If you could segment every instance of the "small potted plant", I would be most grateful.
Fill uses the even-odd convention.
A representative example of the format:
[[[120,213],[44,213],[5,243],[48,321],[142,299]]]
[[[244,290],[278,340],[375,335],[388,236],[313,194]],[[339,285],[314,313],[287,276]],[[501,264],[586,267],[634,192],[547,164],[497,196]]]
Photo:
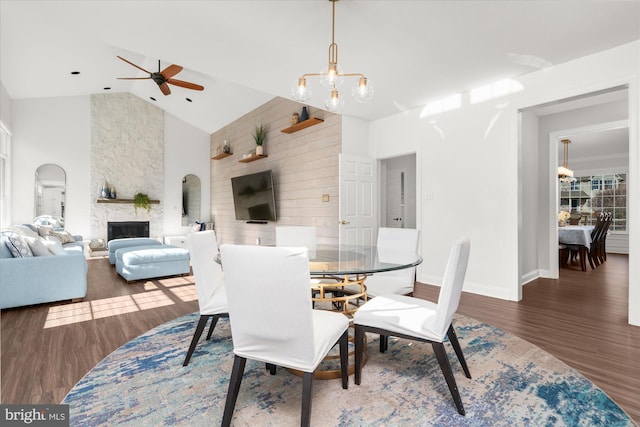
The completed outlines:
[[[256,145],[256,155],[263,155],[264,151],[263,144],[265,140],[267,131],[266,127],[262,123],[258,126],[256,125],[254,134],[253,135]]]
[[[141,193],[140,192],[135,194],[133,200],[134,208],[136,215],[139,208],[141,209],[145,209],[148,213],[150,211],[151,207],[150,200],[147,194]]]

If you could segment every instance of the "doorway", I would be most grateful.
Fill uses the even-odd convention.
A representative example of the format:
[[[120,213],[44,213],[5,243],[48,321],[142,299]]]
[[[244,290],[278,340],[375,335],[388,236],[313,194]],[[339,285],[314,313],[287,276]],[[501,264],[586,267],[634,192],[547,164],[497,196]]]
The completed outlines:
[[[416,229],[417,206],[416,201],[416,153],[380,160],[380,192],[381,196],[380,201],[380,227]]]
[[[519,208],[521,219],[519,229],[519,264],[520,286],[539,277],[548,278],[558,278],[558,214],[560,207],[557,167],[563,163],[562,152],[558,146],[558,141],[564,138],[573,139],[569,149],[569,168],[580,174],[591,175],[620,168],[620,164],[605,166],[605,163],[613,161],[613,150],[604,151],[595,145],[582,144],[580,140],[590,138],[598,133],[607,134],[616,129],[627,128],[630,108],[628,85],[622,85],[520,110],[520,135],[521,139],[520,160],[520,173],[522,188],[520,193]],[[630,140],[628,135],[623,154],[626,168],[630,172],[629,160],[631,149]]]

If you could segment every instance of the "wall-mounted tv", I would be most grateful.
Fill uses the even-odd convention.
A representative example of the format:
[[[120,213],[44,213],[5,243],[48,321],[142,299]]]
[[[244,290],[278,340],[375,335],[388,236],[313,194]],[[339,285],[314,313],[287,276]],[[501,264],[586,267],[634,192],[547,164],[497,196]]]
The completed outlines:
[[[276,221],[275,191],[274,193],[272,171],[270,170],[260,172],[231,178],[232,189],[236,220],[256,222]]]

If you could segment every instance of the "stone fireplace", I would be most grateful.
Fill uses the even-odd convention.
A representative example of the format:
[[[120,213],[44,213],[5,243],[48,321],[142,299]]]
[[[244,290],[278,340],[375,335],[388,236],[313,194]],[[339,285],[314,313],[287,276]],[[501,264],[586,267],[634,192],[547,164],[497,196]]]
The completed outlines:
[[[164,207],[162,202],[164,198],[164,115],[161,109],[131,94],[125,93],[91,94],[91,147],[90,152],[91,174],[90,192],[88,196],[92,202],[90,214],[90,239],[100,238],[112,239],[109,223],[129,223],[146,222],[147,226],[143,236],[157,238],[162,236],[164,223]],[[135,209],[131,199],[139,192],[147,194],[151,199],[160,200],[160,204],[154,204],[150,211]],[[117,192],[117,198],[110,203],[97,203],[102,187],[105,182]],[[123,234],[131,234],[126,227]]]

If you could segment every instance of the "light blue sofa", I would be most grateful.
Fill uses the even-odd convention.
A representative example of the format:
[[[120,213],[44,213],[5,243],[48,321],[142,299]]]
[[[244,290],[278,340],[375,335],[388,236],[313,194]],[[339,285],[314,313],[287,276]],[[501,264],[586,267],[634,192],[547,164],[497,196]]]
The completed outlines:
[[[81,236],[74,236],[75,242],[63,244],[66,255],[39,256],[20,258],[14,258],[6,244],[6,235],[3,233],[0,239],[0,309],[36,304],[67,300],[85,298],[87,291],[87,273],[88,269]]]

